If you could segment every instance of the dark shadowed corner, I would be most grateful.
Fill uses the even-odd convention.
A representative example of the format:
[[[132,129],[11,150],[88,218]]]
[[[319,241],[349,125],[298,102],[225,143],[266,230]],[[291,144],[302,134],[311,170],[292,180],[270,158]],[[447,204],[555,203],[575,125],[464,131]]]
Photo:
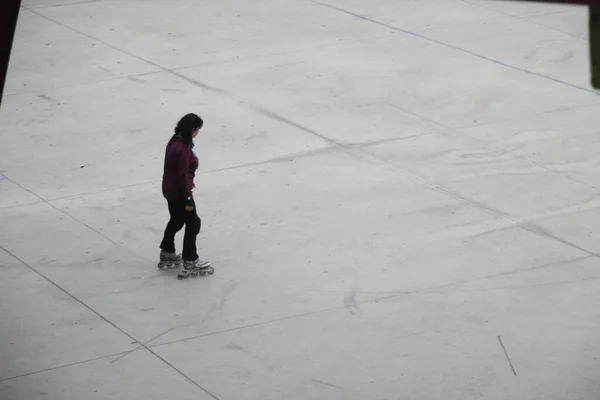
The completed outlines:
[[[21,0],[4,0],[0,6],[0,108],[2,103],[3,93],[8,67],[13,40],[18,16]]]

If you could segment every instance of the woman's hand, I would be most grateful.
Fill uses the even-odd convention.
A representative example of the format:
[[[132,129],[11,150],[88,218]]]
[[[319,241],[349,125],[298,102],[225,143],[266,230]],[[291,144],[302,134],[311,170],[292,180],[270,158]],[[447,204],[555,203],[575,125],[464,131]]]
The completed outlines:
[[[193,211],[194,209],[195,208],[191,205],[186,205],[185,208],[186,211],[189,212]]]

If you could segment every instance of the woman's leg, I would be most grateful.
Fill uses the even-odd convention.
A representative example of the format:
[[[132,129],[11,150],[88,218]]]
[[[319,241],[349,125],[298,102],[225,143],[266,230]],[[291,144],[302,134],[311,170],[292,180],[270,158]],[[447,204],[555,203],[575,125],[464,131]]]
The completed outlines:
[[[199,232],[200,232],[201,224],[200,218],[198,216],[195,203],[193,203],[193,207],[194,207],[192,211],[185,211],[185,231],[183,245],[183,250],[182,257],[184,261],[194,261],[198,259],[196,244],[196,238]]]
[[[181,230],[184,225],[185,221],[185,206],[182,204],[175,204],[169,201],[168,206],[170,215],[170,219],[167,225],[165,230],[163,239],[159,247],[164,251],[168,253],[175,253],[175,243],[174,241],[176,233]]]
[[[196,238],[201,228],[201,221],[197,213],[196,207],[194,202],[194,208],[191,212],[186,212],[185,225],[186,225],[185,232],[183,252],[182,257],[184,261],[182,270],[180,272],[177,276],[178,279],[182,279],[194,276],[208,276],[213,274],[214,270],[211,266],[210,262],[200,260],[197,253],[196,244]]]

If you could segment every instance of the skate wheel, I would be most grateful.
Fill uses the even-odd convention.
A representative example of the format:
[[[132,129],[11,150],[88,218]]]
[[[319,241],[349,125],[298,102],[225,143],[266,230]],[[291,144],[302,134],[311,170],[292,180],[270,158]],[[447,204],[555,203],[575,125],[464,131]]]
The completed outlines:
[[[177,279],[185,279],[190,277],[203,276],[208,276],[214,274],[214,268],[210,267],[205,267],[205,268],[190,270],[183,271],[181,272],[177,275]]]
[[[181,263],[179,262],[168,262],[162,261],[158,263],[158,268],[161,269],[169,269],[176,268],[181,266]]]
[[[202,276],[206,276],[213,275],[214,273],[214,268],[210,266],[204,268],[198,272]]]

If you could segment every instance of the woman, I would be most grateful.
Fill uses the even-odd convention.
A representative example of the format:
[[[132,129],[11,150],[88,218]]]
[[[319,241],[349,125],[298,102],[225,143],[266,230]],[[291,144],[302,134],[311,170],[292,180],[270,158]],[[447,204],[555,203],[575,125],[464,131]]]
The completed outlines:
[[[193,149],[194,145],[193,140],[203,125],[203,120],[195,114],[188,114],[181,119],[175,129],[175,133],[168,143],[166,147],[162,185],[162,192],[167,201],[170,215],[170,220],[167,225],[161,245],[159,268],[179,266],[183,264],[183,268],[178,275],[178,279],[199,275],[212,275],[214,270],[209,262],[200,260],[197,253],[196,244],[196,237],[201,227],[201,221],[197,213],[195,203],[192,195],[195,173],[198,167],[198,158]],[[176,233],[182,229],[185,224],[185,231],[183,245],[182,255],[176,254],[174,241]]]

